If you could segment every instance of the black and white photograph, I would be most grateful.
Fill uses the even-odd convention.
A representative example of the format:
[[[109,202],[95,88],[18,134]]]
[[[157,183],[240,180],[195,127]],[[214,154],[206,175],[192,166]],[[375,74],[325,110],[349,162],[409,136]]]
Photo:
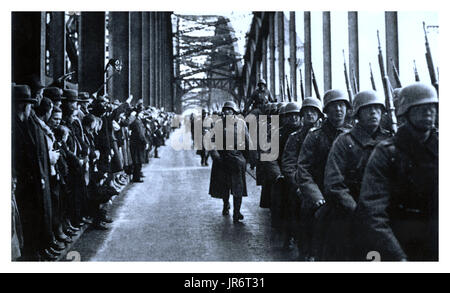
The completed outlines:
[[[439,75],[442,46],[442,19],[447,15],[438,9],[409,10],[382,8],[378,10],[351,9],[304,9],[300,4],[266,10],[254,5],[248,10],[231,6],[210,11],[195,5],[155,9],[146,6],[135,11],[136,5],[122,9],[51,9],[10,9],[11,62],[10,75],[11,92],[10,125],[4,132],[11,131],[10,158],[11,230],[10,263],[89,263],[206,264],[201,270],[208,272],[208,264],[277,264],[300,265],[305,270],[314,263],[329,264],[333,262],[352,264],[352,270],[371,262],[440,264],[447,247],[440,245],[443,213],[439,184]]]

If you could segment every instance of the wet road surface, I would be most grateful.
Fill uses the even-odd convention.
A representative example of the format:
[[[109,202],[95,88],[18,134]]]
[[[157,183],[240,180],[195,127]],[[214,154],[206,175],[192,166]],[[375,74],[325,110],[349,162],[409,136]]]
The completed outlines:
[[[259,208],[260,190],[251,176],[247,175],[248,196],[243,199],[241,211],[245,218],[241,224],[234,224],[231,216],[222,216],[222,201],[211,197],[208,193],[210,174],[210,167],[200,167],[200,157],[192,150],[177,151],[172,148],[170,139],[165,146],[160,148],[160,159],[151,159],[150,163],[143,167],[144,183],[132,183],[115,199],[109,214],[114,220],[108,231],[99,231],[88,228],[71,249],[80,253],[81,261],[280,261],[295,260],[296,254],[295,249],[286,251],[282,249],[282,244],[272,231],[270,223],[270,210]],[[182,130],[176,130],[171,139]]]

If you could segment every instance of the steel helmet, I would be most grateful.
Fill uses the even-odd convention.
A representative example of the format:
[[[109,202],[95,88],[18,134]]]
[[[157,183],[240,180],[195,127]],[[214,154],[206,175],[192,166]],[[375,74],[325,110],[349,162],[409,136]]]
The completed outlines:
[[[275,103],[269,103],[265,105],[266,107],[266,114],[269,115],[273,114],[274,110],[278,107],[276,106],[277,104]]]
[[[429,85],[422,83],[417,82],[402,88],[399,94],[399,100],[400,100],[399,104],[398,115],[403,115],[407,113],[410,107],[420,105],[433,103],[434,104],[438,104],[438,100],[437,95],[435,88]]]
[[[300,112],[301,113],[305,108],[310,107],[314,108],[319,111],[321,117],[322,116],[323,118],[322,105],[322,104],[320,100],[315,98],[309,97],[307,97],[303,100],[302,105]]]
[[[291,113],[300,113],[301,106],[299,103],[295,102],[290,102],[285,105],[285,106],[280,109],[280,115],[283,115]]]
[[[278,102],[276,105],[275,113],[273,114],[279,114],[281,111],[282,107],[286,105],[288,103],[284,102]]]
[[[235,113],[239,112],[239,109],[234,101],[226,101],[223,106],[222,109],[222,113],[226,107],[227,108],[232,109]]]
[[[346,102],[348,108],[351,108],[351,103],[350,105],[349,99],[347,95],[344,91],[337,89],[331,89],[325,92],[323,100],[324,100],[324,112],[326,112],[326,109],[329,104],[333,102],[339,101],[343,101]]]
[[[362,91],[355,95],[353,103],[354,113],[353,111],[353,116],[359,115],[358,114],[358,112],[362,107],[370,105],[378,105],[382,106],[383,110],[385,110],[384,99],[378,95],[378,93],[372,90],[368,90],[366,91]]]
[[[260,85],[258,84],[262,84],[267,85],[266,81],[262,78],[260,78],[257,84]]]

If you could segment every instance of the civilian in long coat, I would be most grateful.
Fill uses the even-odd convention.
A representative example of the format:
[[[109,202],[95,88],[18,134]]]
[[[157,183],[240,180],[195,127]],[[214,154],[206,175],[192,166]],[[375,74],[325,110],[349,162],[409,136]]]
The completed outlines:
[[[30,90],[28,86],[18,85],[14,87],[13,97],[16,115],[13,126],[13,170],[12,174],[17,180],[16,199],[23,231],[24,244],[22,256],[22,260],[39,260],[41,255],[46,255],[51,257],[47,249],[54,239],[52,227],[52,212],[50,188],[49,156],[46,141],[45,134],[31,117],[31,104],[37,101],[31,98]]]
[[[398,115],[404,116],[405,124],[401,126],[395,136],[378,144],[368,161],[363,178],[360,196],[356,209],[356,216],[360,224],[360,238],[365,247],[364,254],[374,250],[379,253],[382,261],[398,261],[402,260],[419,261],[438,261],[438,135],[434,127],[436,121],[438,98],[435,90],[432,86],[416,83],[403,88],[400,92],[400,103]]]
[[[209,194],[215,198],[221,198],[224,204],[223,209],[223,215],[228,215],[230,192],[233,196],[233,221],[236,223],[244,218],[240,211],[242,201],[242,197],[247,196],[246,173],[246,150],[249,150],[249,144],[250,142],[245,122],[241,121],[234,124],[234,141],[225,143],[233,145],[233,150],[215,150],[210,152],[213,162],[210,181]],[[237,113],[237,106],[232,102],[226,102],[222,109],[224,116],[223,120],[217,120],[216,125],[223,126],[227,115],[230,118]],[[245,134],[245,142],[244,150],[238,150],[237,141],[238,123],[244,126]],[[223,127],[224,133],[223,136],[225,142],[226,140],[227,127]]]
[[[303,220],[308,222],[305,224],[310,230],[309,232],[310,238],[305,240],[310,260],[316,259],[319,254],[319,250],[322,243],[324,224],[322,219],[326,214],[328,210],[324,205],[326,200],[323,195],[324,189],[323,183],[325,166],[330,148],[338,135],[350,129],[345,124],[345,120],[347,109],[351,107],[346,94],[339,90],[328,90],[324,96],[324,112],[329,116],[319,128],[312,129],[306,137],[301,148],[298,160],[298,165],[296,175],[296,181],[300,188],[301,196]]]
[[[144,124],[142,120],[142,109],[137,108],[137,113],[138,111],[137,117],[134,122],[130,126],[131,133],[130,140],[130,147],[133,163],[134,168],[133,169],[133,182],[144,182],[141,178],[141,172],[142,166],[145,162],[145,153],[148,143],[145,134],[145,128]]]
[[[325,177],[324,181],[325,191],[324,195],[330,209],[330,213],[327,219],[329,223],[323,248],[321,258],[327,260],[334,260],[338,261],[355,259],[353,253],[356,249],[352,231],[354,224],[354,213],[359,195],[363,173],[369,157],[376,145],[381,141],[390,137],[390,132],[379,127],[384,107],[384,99],[372,91],[364,91],[357,94],[354,99],[354,116],[358,121],[351,131],[340,136],[334,142],[329,154],[325,170]]]

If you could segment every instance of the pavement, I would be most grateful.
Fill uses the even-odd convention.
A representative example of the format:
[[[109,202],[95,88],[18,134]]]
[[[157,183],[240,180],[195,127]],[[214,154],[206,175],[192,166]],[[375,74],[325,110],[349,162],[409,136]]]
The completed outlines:
[[[171,145],[174,136],[179,135],[182,130],[177,128],[168,141],[159,151],[160,159],[152,158],[149,164],[143,166],[144,183],[132,183],[113,201],[109,214],[114,220],[107,231],[98,231],[88,227],[71,248],[70,255],[77,254],[81,261],[248,261],[294,261],[296,257],[295,249],[283,250],[281,241],[272,230],[270,223],[270,210],[259,208],[260,190],[251,176],[247,174],[248,197],[243,198],[241,212],[245,217],[241,224],[234,224],[231,216],[222,216],[222,200],[213,198],[208,193],[211,168],[200,166],[200,157],[192,150],[175,150]]]

